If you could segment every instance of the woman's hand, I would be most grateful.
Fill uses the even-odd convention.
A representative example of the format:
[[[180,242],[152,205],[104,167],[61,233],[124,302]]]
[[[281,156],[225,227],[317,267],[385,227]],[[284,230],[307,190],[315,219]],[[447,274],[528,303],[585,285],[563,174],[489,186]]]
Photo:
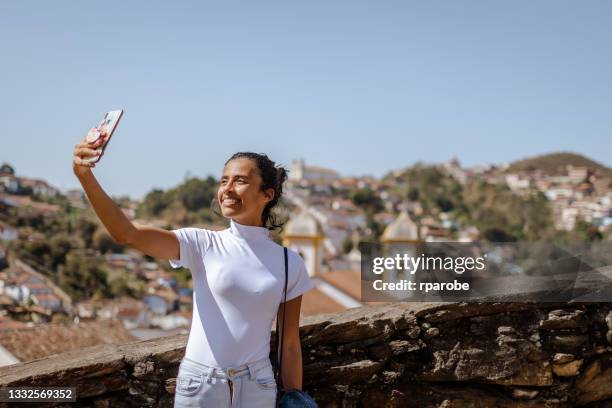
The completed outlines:
[[[100,155],[100,151],[95,150],[98,148],[105,142],[107,135],[102,131],[100,131],[100,136],[92,142],[91,132],[98,130],[93,127],[88,134],[75,146],[73,154],[73,172],[78,176],[85,174],[91,171],[91,168],[95,167],[96,163],[89,163],[83,160],[92,157],[96,157]]]

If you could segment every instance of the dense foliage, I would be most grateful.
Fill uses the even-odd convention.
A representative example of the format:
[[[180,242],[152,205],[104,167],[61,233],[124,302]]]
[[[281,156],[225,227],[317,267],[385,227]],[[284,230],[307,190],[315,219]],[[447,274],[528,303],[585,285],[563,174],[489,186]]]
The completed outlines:
[[[216,196],[217,183],[214,177],[210,176],[204,179],[192,177],[187,179],[181,184],[171,189],[164,191],[160,189],[155,189],[148,193],[137,209],[137,216],[146,219],[163,219],[172,224],[184,224],[209,223],[221,220],[210,207]]]

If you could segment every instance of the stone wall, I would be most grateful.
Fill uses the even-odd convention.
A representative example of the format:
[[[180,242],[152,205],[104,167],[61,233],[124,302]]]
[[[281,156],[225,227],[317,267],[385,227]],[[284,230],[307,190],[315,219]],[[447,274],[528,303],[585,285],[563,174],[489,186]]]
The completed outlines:
[[[390,305],[358,308],[335,314],[314,316],[302,320],[301,331],[303,350],[305,389],[324,407],[433,407],[440,408],[463,407],[612,407],[612,304],[456,303],[398,303]],[[27,363],[0,368],[0,386],[77,386],[79,402],[67,406],[122,407],[172,406],[175,378],[186,342],[186,336],[182,335],[116,346],[100,346],[57,355]]]

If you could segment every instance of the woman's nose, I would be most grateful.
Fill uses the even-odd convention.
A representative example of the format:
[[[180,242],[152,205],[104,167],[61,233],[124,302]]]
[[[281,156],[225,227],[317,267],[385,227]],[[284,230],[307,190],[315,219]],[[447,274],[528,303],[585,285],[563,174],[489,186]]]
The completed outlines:
[[[232,182],[229,182],[225,184],[226,185],[222,187],[222,194],[224,194],[228,192],[233,192],[233,186],[234,186]]]

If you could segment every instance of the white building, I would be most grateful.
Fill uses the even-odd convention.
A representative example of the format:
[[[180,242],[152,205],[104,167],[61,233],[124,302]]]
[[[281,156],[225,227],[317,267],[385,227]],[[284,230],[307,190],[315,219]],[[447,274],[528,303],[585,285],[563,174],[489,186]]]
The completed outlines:
[[[337,180],[340,176],[338,172],[334,170],[315,166],[307,166],[303,159],[302,159],[292,161],[289,170],[288,179],[294,181],[300,181],[304,180],[315,181],[332,181]]]
[[[18,230],[5,223],[1,221],[0,222],[0,241],[12,241],[17,239],[18,237]]]
[[[14,193],[18,192],[20,187],[19,182],[16,176],[9,174],[2,174],[0,177],[0,191],[3,190],[10,193]]]
[[[509,188],[513,191],[529,188],[531,184],[530,179],[525,177],[525,178],[518,174],[512,173],[506,175],[505,180]]]
[[[322,271],[322,259],[323,261],[322,243],[324,236],[321,226],[314,216],[305,211],[303,211],[290,219],[285,228],[283,234],[283,245],[297,252],[304,260],[308,272],[311,277],[315,276]]]
[[[39,195],[53,197],[60,193],[57,188],[53,187],[43,180],[42,179],[28,178],[21,177],[19,180],[22,187],[31,187],[33,194]]]

